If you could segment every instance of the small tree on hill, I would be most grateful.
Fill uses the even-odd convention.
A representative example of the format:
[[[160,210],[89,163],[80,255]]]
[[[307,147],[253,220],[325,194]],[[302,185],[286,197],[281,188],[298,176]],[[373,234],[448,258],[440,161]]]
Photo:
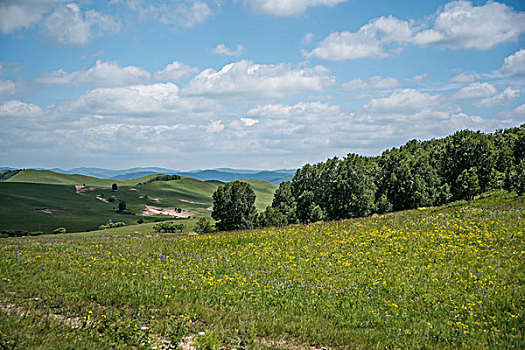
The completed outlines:
[[[118,189],[118,185],[115,183],[113,183],[112,186],[112,191],[117,191]]]
[[[253,224],[252,220],[256,215],[255,200],[256,196],[248,183],[237,181],[233,181],[217,188],[213,195],[213,208],[212,217],[217,221],[216,226],[218,230],[230,230],[252,228]]]
[[[123,212],[126,208],[126,202],[122,200],[119,200],[118,207],[118,212]]]

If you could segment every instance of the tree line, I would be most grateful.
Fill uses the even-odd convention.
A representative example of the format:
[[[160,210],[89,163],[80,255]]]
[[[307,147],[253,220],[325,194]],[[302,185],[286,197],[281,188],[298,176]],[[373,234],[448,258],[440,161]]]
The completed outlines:
[[[258,214],[254,206],[255,195],[247,183],[235,181],[219,187],[213,196],[214,204],[213,218],[217,220],[216,227],[220,230],[240,229],[342,219],[443,204],[460,199],[471,200],[474,196],[490,190],[503,188],[509,191],[515,191],[520,195],[525,194],[525,123],[519,127],[499,130],[493,133],[485,133],[466,130],[459,131],[445,138],[426,141],[411,140],[401,147],[388,149],[378,156],[372,157],[350,154],[341,159],[336,157],[313,165],[307,164],[297,170],[291,181],[281,183],[275,194],[271,205]]]

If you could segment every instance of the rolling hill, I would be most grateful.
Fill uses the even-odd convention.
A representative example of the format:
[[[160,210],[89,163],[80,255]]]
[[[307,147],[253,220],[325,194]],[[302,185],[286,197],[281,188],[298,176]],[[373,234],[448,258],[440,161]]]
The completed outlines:
[[[65,226],[69,232],[94,230],[111,219],[113,222],[120,221],[130,224],[136,223],[143,209],[147,206],[154,208],[180,208],[185,216],[211,216],[212,194],[223,182],[217,181],[204,181],[184,176],[180,180],[158,181],[138,185],[139,182],[145,182],[158,174],[130,180],[103,179],[81,175],[61,174],[46,170],[23,170],[6,180],[0,182],[0,195],[2,199],[0,206],[0,230],[40,231],[49,232],[60,226]],[[256,194],[256,208],[261,211],[270,204],[277,185],[270,182],[250,179],[246,179]],[[123,213],[117,213],[116,208],[120,199],[126,202],[127,210]],[[145,221],[153,221],[167,217],[150,212]],[[111,186],[115,183],[118,187],[118,191],[112,191]]]

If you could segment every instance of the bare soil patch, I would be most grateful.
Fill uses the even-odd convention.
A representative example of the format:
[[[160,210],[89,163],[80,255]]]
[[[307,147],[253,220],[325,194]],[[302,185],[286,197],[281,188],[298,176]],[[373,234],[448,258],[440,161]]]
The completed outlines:
[[[179,199],[179,201],[187,203],[194,204],[206,205],[206,203],[199,202],[186,200],[182,199]]]
[[[41,212],[48,214],[53,214],[54,210],[49,208],[45,208],[43,209],[37,209]]]
[[[102,197],[100,196],[102,195],[97,195],[96,198],[97,199],[105,203],[110,203],[108,200]]]
[[[176,208],[172,207],[163,208],[149,205],[147,205],[144,207],[146,208],[141,210],[140,214],[144,216],[159,215],[164,215],[171,216],[175,218],[186,218],[194,214],[192,214],[192,213],[185,209],[184,209],[179,213]]]

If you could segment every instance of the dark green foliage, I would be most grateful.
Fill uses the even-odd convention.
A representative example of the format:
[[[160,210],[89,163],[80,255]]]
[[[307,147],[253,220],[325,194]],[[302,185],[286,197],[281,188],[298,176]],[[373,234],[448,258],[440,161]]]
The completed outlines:
[[[216,226],[218,230],[230,230],[250,228],[253,227],[253,220],[256,214],[255,201],[255,194],[248,183],[240,181],[233,181],[217,188],[213,195],[213,208],[212,217],[217,221]]]
[[[520,196],[525,193],[525,159],[521,159],[521,161],[508,172],[506,180],[506,188],[511,191],[515,191]]]
[[[474,166],[471,169],[465,170],[459,175],[457,180],[456,185],[458,189],[458,195],[460,199],[466,199],[470,201],[474,196],[480,193],[480,188],[478,179],[477,170]]]
[[[181,178],[181,176],[177,175],[160,175],[153,178],[148,179],[147,181],[138,183],[137,186],[138,186],[154,182],[159,181],[165,181],[180,180]]]
[[[481,192],[489,190],[496,163],[497,159],[496,149],[488,136],[480,132],[475,132],[467,130],[462,130],[447,138],[445,149],[442,160],[442,175],[445,181],[450,184],[453,198],[460,199],[462,191],[460,184],[457,181],[464,170],[468,170],[472,168],[477,168],[477,173],[478,181]]]
[[[126,208],[126,202],[122,200],[119,200],[118,207],[118,212],[123,212]]]
[[[163,232],[170,233],[178,232],[182,233],[182,232],[184,228],[184,224],[179,224],[172,222],[162,222],[158,224],[157,224],[153,227],[154,231],[159,233]]]
[[[289,223],[295,222],[308,223],[325,219],[334,220],[368,215],[375,212],[379,213],[430,206],[441,205],[457,199],[471,199],[476,195],[489,190],[503,187],[521,194],[525,192],[525,124],[520,127],[497,131],[491,135],[467,130],[459,131],[444,139],[424,141],[411,140],[402,147],[388,150],[378,157],[367,157],[351,154],[342,160],[335,158],[313,165],[307,164],[298,169],[290,183],[283,183],[276,192],[272,204],[273,212],[266,211],[259,216],[259,225],[276,225],[268,220],[268,216],[276,215],[275,210],[286,217]]]
[[[285,216],[287,224],[293,224],[298,222],[296,210],[297,210],[297,203],[292,193],[292,187],[291,182],[282,182],[279,186],[274,195],[271,207],[275,210],[277,210]]]
[[[67,232],[66,228],[62,227],[60,227],[56,229],[52,232],[55,234],[63,234]]]
[[[204,234],[213,232],[214,229],[208,218],[202,217],[197,221],[195,228],[195,232],[199,234]]]
[[[257,218],[257,227],[262,227],[277,226],[275,227],[285,226],[289,223],[286,216],[280,209],[272,207],[273,206],[268,206],[265,211],[260,213]]]
[[[112,186],[112,191],[117,191],[118,189],[118,185],[115,183],[113,183]]]
[[[99,230],[109,229],[110,228],[121,227],[126,226],[126,223],[122,222],[113,222],[110,218],[107,223],[99,226]]]
[[[139,219],[137,221],[138,224],[141,224],[145,222],[144,218],[143,217],[139,217]]]

